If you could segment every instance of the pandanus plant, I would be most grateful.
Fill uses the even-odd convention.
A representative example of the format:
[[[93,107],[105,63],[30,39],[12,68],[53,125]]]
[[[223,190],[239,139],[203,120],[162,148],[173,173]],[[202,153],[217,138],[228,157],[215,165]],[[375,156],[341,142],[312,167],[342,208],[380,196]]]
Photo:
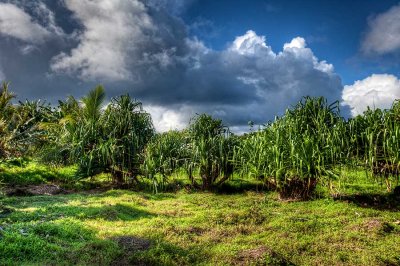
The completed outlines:
[[[9,91],[9,83],[3,83],[0,92],[0,158],[30,156],[40,148],[45,142],[47,131],[42,129],[39,125],[42,123],[56,122],[57,118],[53,109],[50,105],[40,101],[26,101],[13,104],[11,102],[15,95]]]
[[[141,155],[147,144],[154,134],[154,129],[150,114],[144,111],[142,107],[142,103],[132,99],[129,95],[125,95],[111,99],[110,103],[107,107],[103,117],[105,132],[107,137],[105,153],[102,153],[103,159],[108,165],[108,168],[114,176],[118,178],[117,182],[122,183],[124,178],[130,177],[137,182],[137,177],[140,173],[140,167],[143,162]]]
[[[283,197],[307,198],[311,196],[318,181],[325,177],[336,177],[334,170],[335,166],[339,164],[345,155],[342,149],[344,145],[342,141],[343,133],[343,120],[339,114],[339,105],[337,101],[329,106],[325,98],[316,98],[306,97],[292,108],[287,110],[285,115],[266,125],[264,130],[248,135],[236,151],[235,160],[240,162],[243,171],[255,176],[264,178],[268,184],[276,187]]]
[[[191,158],[189,138],[187,131],[178,131],[175,130],[155,135],[147,145],[144,151],[143,156],[142,173],[153,182],[154,188],[157,192],[158,187],[162,187],[168,182],[168,178],[175,172],[184,167]]]
[[[47,161],[52,157],[56,160],[63,160],[77,164],[79,168],[78,172],[81,177],[91,176],[103,172],[110,172],[117,183],[124,183],[127,178],[131,177],[136,180],[140,163],[140,156],[145,146],[154,133],[154,129],[150,115],[143,110],[141,103],[134,100],[127,95],[112,99],[109,104],[105,107],[105,94],[103,86],[98,86],[79,101],[71,97],[64,102],[60,102],[59,109],[60,118],[58,124],[45,125],[51,135],[50,147],[43,149]],[[56,147],[58,154],[52,147]]]
[[[213,119],[210,115],[202,114],[195,117],[190,124],[189,128],[189,132],[191,143],[191,159],[186,163],[186,168],[193,185],[195,186],[199,186],[194,176],[197,171],[201,180],[201,185],[202,189],[209,190],[214,186],[218,186],[227,180],[232,176],[234,169],[233,158],[234,148],[237,143],[237,139],[230,132],[228,128],[223,125],[221,120]]]
[[[349,145],[352,154],[356,154],[358,159],[363,161],[374,177],[381,177],[385,181],[388,191],[391,191],[392,184],[391,177],[396,177],[397,185],[399,181],[400,169],[400,102],[396,100],[389,110],[374,109],[376,110],[369,109],[362,114],[348,121],[347,130],[348,128],[348,136],[355,141]]]

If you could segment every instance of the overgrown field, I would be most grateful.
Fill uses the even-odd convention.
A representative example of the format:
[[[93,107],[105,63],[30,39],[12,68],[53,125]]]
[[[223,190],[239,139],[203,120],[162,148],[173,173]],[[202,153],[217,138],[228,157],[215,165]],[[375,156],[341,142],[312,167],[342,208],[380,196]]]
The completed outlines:
[[[144,110],[141,103],[127,94],[106,100],[104,88],[99,85],[79,100],[71,96],[56,106],[40,101],[13,102],[15,95],[8,90],[8,84],[4,82],[0,90],[0,217],[0,265],[289,265],[400,265],[400,101],[396,100],[389,110],[369,109],[357,117],[346,119],[340,114],[339,102],[328,103],[324,98],[305,97],[281,116],[255,130],[251,121],[249,133],[235,136],[222,121],[207,114],[199,114],[193,117],[185,130],[155,133],[151,115]]]
[[[177,185],[174,193],[153,193],[150,186],[147,193],[124,190],[111,190],[104,192],[94,187],[107,184],[107,178],[84,182],[65,189],[73,189],[79,193],[26,197],[2,197],[0,203],[0,265],[224,265],[400,265],[400,200],[386,193],[386,184],[373,181],[363,170],[356,171],[343,169],[341,181],[332,183],[337,195],[332,197],[325,186],[318,186],[315,199],[307,201],[292,201],[282,200],[277,192],[267,190],[250,179],[236,179],[228,182],[216,192],[208,193],[179,186],[181,180],[170,180]],[[2,174],[20,175],[31,180],[37,175],[48,174],[50,181],[37,181],[36,184],[51,184],[59,172],[65,173],[64,178],[68,177],[68,169],[53,169],[30,162],[24,166],[12,166]]]
[[[4,200],[10,211],[1,213],[0,244],[0,265],[26,264],[53,265],[74,264],[109,265],[255,265],[400,265],[400,212],[389,209],[381,209],[358,202],[327,198],[303,202],[287,202],[279,200],[276,192],[266,193],[246,192],[228,195],[193,192],[188,192],[153,194],[115,190],[99,194],[77,194],[53,196],[13,197]]]

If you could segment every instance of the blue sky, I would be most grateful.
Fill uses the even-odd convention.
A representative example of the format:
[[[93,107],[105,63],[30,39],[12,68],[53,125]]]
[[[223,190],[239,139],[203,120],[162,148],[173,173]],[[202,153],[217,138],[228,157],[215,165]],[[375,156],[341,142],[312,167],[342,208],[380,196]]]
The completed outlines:
[[[152,115],[155,126],[160,131],[185,127],[192,116],[197,113],[206,112],[221,119],[238,132],[246,131],[248,120],[262,125],[305,96],[324,96],[331,102],[337,100],[341,102],[344,117],[360,114],[368,107],[388,108],[400,95],[400,1],[359,0],[355,1],[283,1],[261,0],[246,1],[176,0],[0,0],[0,80],[11,82],[11,89],[17,93],[19,99],[46,99],[52,103],[69,95],[80,97],[97,84],[104,84],[109,98],[126,93],[140,100]]]
[[[193,34],[201,36],[202,40],[210,46],[216,49],[223,49],[236,36],[242,35],[247,30],[251,29],[262,35],[266,35],[268,43],[274,50],[278,50],[295,36],[301,36],[305,38],[309,46],[317,56],[333,64],[340,75],[344,84],[352,84],[355,80],[362,79],[373,73],[390,73],[400,75],[398,60],[383,62],[383,58],[366,58],[359,52],[362,39],[368,28],[368,19],[377,14],[382,13],[399,3],[399,1],[356,0],[352,1],[314,0],[303,1],[299,0],[286,0],[276,1],[256,0],[248,1],[244,0],[228,1],[221,1],[203,0],[195,3],[184,12],[183,18],[189,24],[202,23],[205,27],[197,31],[193,29]],[[211,30],[212,35],[206,34]]]

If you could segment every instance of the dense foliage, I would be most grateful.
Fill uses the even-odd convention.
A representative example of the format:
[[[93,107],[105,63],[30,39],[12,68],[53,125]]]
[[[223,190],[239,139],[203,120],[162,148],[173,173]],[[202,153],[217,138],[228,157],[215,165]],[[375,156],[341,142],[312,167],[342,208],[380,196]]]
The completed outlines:
[[[362,160],[373,175],[384,178],[389,192],[392,186],[390,176],[395,177],[399,183],[400,165],[400,101],[395,101],[391,108],[387,110],[382,110],[378,109],[374,110],[368,109],[362,116],[358,116],[348,121],[348,132],[351,142],[348,146],[351,150],[353,156]]]
[[[343,121],[339,115],[338,103],[328,105],[324,98],[312,98],[306,97],[291,109],[287,110],[284,116],[277,119],[260,132],[251,135],[243,140],[241,147],[237,149],[236,158],[240,160],[242,171],[256,177],[261,177],[280,190],[282,196],[307,198],[315,187],[318,179],[327,176],[334,176],[333,170],[343,160],[344,150],[342,145],[343,133]]]
[[[153,127],[150,115],[143,111],[141,103],[131,99],[127,94],[114,99],[105,107],[105,93],[103,87],[98,86],[79,102],[71,97],[65,102],[60,102],[59,110],[61,114],[61,118],[57,124],[45,125],[51,130],[49,142],[43,153],[45,160],[52,161],[64,162],[75,163],[79,166],[79,175],[85,177],[104,172],[111,173],[117,183],[124,183],[128,177],[136,180],[141,161],[140,157],[147,143],[154,133]]]
[[[278,190],[282,197],[306,198],[311,197],[318,183],[331,185],[331,179],[338,179],[341,166],[363,166],[376,178],[380,177],[385,181],[388,191],[392,190],[393,182],[399,183],[400,163],[400,102],[396,101],[389,110],[367,110],[364,114],[346,121],[340,114],[338,101],[330,104],[323,98],[305,97],[297,104],[286,111],[284,115],[265,125],[259,130],[237,137],[219,120],[205,114],[196,115],[185,130],[155,133],[150,115],[143,110],[141,103],[126,95],[113,98],[107,104],[104,88],[99,86],[80,99],[70,97],[54,106],[38,101],[29,101],[13,104],[14,94],[9,91],[8,84],[4,83],[0,91],[0,161],[16,157],[35,157],[50,165],[76,165],[77,171],[76,176],[82,178],[95,176],[100,173],[109,173],[117,184],[140,183],[139,177],[148,178],[156,189],[167,184],[171,175],[178,172],[185,172],[191,186],[210,191],[236,175],[262,180],[270,187]]]

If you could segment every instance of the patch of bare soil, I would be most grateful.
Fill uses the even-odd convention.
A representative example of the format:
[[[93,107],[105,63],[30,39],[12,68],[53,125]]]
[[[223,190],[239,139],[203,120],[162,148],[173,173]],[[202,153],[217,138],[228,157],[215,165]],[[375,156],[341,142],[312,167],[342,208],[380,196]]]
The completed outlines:
[[[358,231],[363,231],[367,232],[378,231],[382,226],[382,222],[377,219],[371,219],[367,221],[366,221],[361,224],[352,225],[348,228],[351,230]]]
[[[373,219],[371,220],[370,220],[365,223],[364,222],[363,228],[369,231],[373,230],[377,230],[378,229],[382,226],[382,222],[378,220],[374,219]]]
[[[151,242],[149,240],[137,237],[131,236],[120,236],[113,239],[118,243],[120,247],[124,249],[124,251],[130,252],[143,251],[147,250],[151,246]]]
[[[137,237],[131,236],[121,236],[119,237],[113,238],[122,249],[123,251],[123,255],[114,260],[111,264],[113,266],[125,266],[130,265],[141,266],[145,266],[149,264],[143,261],[132,261],[130,258],[130,254],[139,251],[144,251],[149,249],[151,245],[151,243],[149,240]]]
[[[51,184],[42,184],[40,185],[19,186],[15,187],[9,187],[5,189],[5,194],[8,196],[27,196],[46,195],[55,195],[64,193],[68,192],[61,188],[57,185]]]
[[[262,246],[255,248],[241,251],[236,258],[235,265],[279,265],[283,266],[290,265],[294,265],[290,261],[286,260],[283,256],[264,246]]]
[[[265,265],[264,260],[265,262],[264,258],[268,250],[265,246],[261,246],[253,249],[244,250],[240,252],[237,258],[238,265],[248,265],[252,264],[259,265]]]
[[[192,226],[188,228],[187,231],[189,233],[199,236],[203,234],[206,230],[202,228],[198,227],[192,227]]]

